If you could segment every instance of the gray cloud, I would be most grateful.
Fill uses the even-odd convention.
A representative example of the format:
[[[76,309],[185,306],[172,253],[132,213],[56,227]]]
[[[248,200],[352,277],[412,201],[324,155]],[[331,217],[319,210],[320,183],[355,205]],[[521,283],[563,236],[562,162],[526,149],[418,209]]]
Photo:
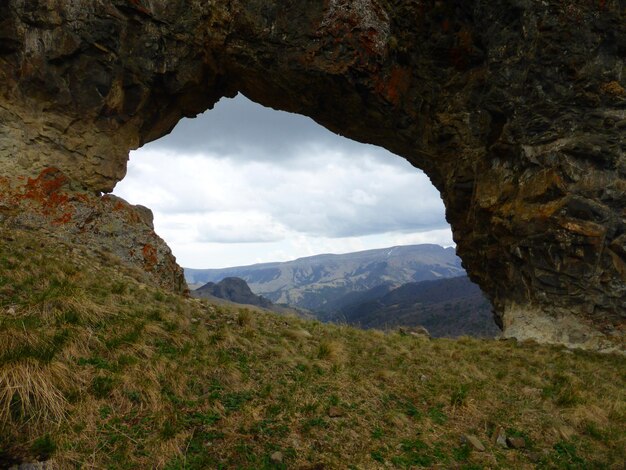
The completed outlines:
[[[240,95],[233,99],[223,98],[214,108],[192,119],[182,119],[172,133],[150,144],[150,148],[180,152],[209,153],[242,161],[246,160],[259,161],[277,161],[292,164],[301,158],[305,158],[316,148],[330,148],[339,153],[365,155],[387,165],[395,165],[404,160],[379,147],[359,143],[335,134],[319,125],[308,117],[263,107]]]
[[[180,261],[187,266],[199,266],[197,257],[202,250],[213,253],[213,259],[230,258],[233,262],[221,261],[203,266],[242,264],[246,258],[253,262],[263,258],[258,253],[273,253],[282,260],[312,254],[311,250],[342,251],[395,245],[400,241],[438,240],[447,245],[451,240],[440,195],[424,174],[402,159],[382,149],[341,138],[320,127],[308,118],[266,109],[242,97],[218,103],[215,109],[194,120],[185,120],[169,135],[132,153],[127,176],[114,192],[135,204],[142,204],[154,209],[156,230],[179,252],[191,258]]]
[[[303,234],[336,238],[360,236],[389,232],[404,233],[439,229],[446,226],[443,206],[438,193],[424,174],[406,164],[406,168],[384,166],[372,160],[362,165],[358,155],[335,154],[330,152],[316,154],[315,163],[308,167],[290,167],[269,162],[240,161],[199,155],[190,156],[180,155],[174,158],[157,150],[146,150],[133,156],[129,173],[117,193],[137,203],[141,203],[170,216],[184,215],[195,216],[202,225],[202,240],[249,242],[278,239],[287,229]]]

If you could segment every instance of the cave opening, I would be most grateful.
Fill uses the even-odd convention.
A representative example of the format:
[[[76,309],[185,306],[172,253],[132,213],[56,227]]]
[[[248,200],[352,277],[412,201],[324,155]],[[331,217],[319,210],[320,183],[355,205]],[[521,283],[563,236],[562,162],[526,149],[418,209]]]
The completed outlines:
[[[168,246],[156,235],[148,211],[132,207],[107,195],[125,175],[128,151],[167,134],[182,116],[192,116],[213,106],[219,98],[241,92],[258,103],[310,117],[327,128],[359,141],[382,146],[424,171],[444,198],[458,253],[471,276],[489,296],[506,336],[601,350],[623,349],[626,247],[624,212],[623,77],[622,17],[618,2],[582,2],[575,6],[577,34],[585,40],[568,41],[569,29],[542,28],[538,24],[566,25],[571,14],[549,3],[526,5],[479,3],[406,2],[397,5],[360,2],[312,2],[309,8],[259,2],[193,2],[192,6],[167,2],[130,2],[122,8],[99,2],[87,10],[62,1],[52,9],[16,2],[0,8],[5,29],[0,70],[2,89],[0,159],[2,163],[0,216],[18,226],[41,227],[90,246],[104,246],[149,274],[162,286],[179,293],[185,284]],[[182,264],[189,264],[162,224],[158,204],[126,196],[155,208],[157,231],[167,237]],[[224,187],[225,174],[241,172],[241,164],[216,172],[212,187]],[[260,172],[251,176],[249,204],[258,203]],[[169,196],[160,183],[139,189]],[[348,219],[349,211],[327,222],[333,227]],[[256,236],[262,230],[253,218],[245,223]],[[312,211],[300,205],[301,219],[310,223]],[[366,191],[353,195],[364,204],[370,199]],[[163,164],[160,168],[174,181],[175,171]],[[338,184],[318,191],[332,196]],[[188,180],[174,194],[193,189]],[[283,167],[297,166],[298,159],[290,158]],[[186,240],[194,259],[199,251]],[[277,193],[270,177],[267,192]],[[390,215],[381,209],[377,221]],[[303,184],[290,194],[304,193]],[[234,233],[226,223],[222,232]]]
[[[167,241],[182,266],[197,268],[217,268],[273,261],[282,261],[323,253],[343,253],[399,245],[431,243],[447,247],[454,246],[450,227],[445,218],[445,209],[439,193],[424,173],[403,159],[380,147],[360,143],[337,135],[304,116],[264,107],[240,95],[233,99],[223,98],[214,108],[193,119],[182,119],[171,133],[131,153],[126,177],[116,187],[114,193],[132,203],[146,206],[154,211],[156,231]]]
[[[491,318],[491,304],[466,277],[456,252],[440,194],[423,172],[387,150],[341,137],[303,116],[263,107],[240,94],[233,99],[223,99],[211,110],[193,119],[183,119],[170,134],[146,145],[130,155],[127,177],[116,186],[115,193],[133,204],[145,205],[154,211],[155,231],[165,239],[185,272],[189,288],[197,289],[208,283],[219,283],[226,277],[242,277],[254,292],[273,302],[313,312],[317,318],[383,328],[426,323],[436,336],[470,334],[492,336],[498,332]],[[361,301],[375,295],[382,298],[395,289],[427,281],[436,284],[417,287],[417,296],[397,311],[386,311],[384,323],[377,317],[355,320]],[[329,260],[318,255],[351,253],[359,261]],[[267,263],[301,261],[296,265],[267,268]],[[441,286],[435,282],[460,279]]]

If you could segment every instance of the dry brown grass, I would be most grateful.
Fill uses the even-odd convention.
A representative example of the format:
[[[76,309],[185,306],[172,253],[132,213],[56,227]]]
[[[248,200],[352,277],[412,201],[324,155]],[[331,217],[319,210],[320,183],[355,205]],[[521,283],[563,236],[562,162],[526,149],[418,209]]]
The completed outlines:
[[[10,458],[23,459],[35,458],[42,442],[53,439],[53,457],[61,468],[282,468],[271,462],[270,455],[278,450],[284,455],[284,467],[368,468],[619,468],[624,460],[626,417],[626,365],[623,357],[577,352],[570,354],[559,348],[503,341],[424,339],[408,335],[386,334],[221,306],[165,294],[119,266],[109,267],[86,252],[72,251],[71,258],[63,245],[38,239],[35,245],[26,232],[9,243],[0,238],[0,253],[11,253],[10,258],[0,258],[0,466]],[[490,443],[491,433],[498,426],[527,440],[527,450],[504,450]],[[475,434],[488,449],[477,453],[459,443],[462,434]],[[40,252],[24,249],[45,243]]]
[[[286,337],[293,340],[297,340],[304,341],[309,339],[313,337],[312,336],[310,332],[304,329],[300,328],[296,329],[291,329],[286,331],[285,333],[285,337]]]
[[[46,422],[59,424],[68,412],[67,401],[61,389],[66,388],[70,379],[67,367],[59,362],[43,365],[36,361],[28,360],[6,365],[0,368],[0,429],[21,422],[31,422],[36,425]]]

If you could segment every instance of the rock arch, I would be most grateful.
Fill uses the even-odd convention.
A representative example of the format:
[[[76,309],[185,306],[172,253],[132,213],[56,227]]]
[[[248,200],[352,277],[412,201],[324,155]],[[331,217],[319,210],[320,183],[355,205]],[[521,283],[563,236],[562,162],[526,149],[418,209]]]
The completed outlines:
[[[44,199],[50,195],[50,180],[74,194],[109,192],[124,175],[128,151],[169,132],[182,116],[193,116],[211,107],[221,97],[241,93],[264,105],[307,115],[321,124],[352,139],[384,146],[424,170],[441,192],[464,266],[493,301],[497,320],[507,334],[600,349],[622,347],[626,310],[626,164],[625,17],[618,0],[495,0],[448,1],[428,0],[216,0],[212,2],[150,0],[44,1],[8,0],[0,5],[0,157],[5,223],[18,217],[5,207],[28,193],[27,184],[36,184]],[[155,266],[168,249],[147,253]],[[109,206],[118,207],[109,201],[99,211],[110,215]],[[79,218],[76,208],[65,218]]]

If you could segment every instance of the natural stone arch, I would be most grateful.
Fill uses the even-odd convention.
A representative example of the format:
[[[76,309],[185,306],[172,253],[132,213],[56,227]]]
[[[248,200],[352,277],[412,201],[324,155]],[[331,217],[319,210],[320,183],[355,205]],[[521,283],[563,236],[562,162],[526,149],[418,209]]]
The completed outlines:
[[[59,169],[69,188],[108,193],[124,174],[128,151],[169,132],[182,116],[192,116],[209,108],[221,97],[241,93],[264,105],[304,114],[332,130],[356,140],[381,145],[425,171],[442,194],[459,253],[469,274],[492,299],[497,319],[509,334],[607,349],[605,339],[622,345],[626,312],[625,113],[624,69],[626,22],[618,1],[558,0],[437,1],[423,0],[264,0],[199,2],[152,0],[83,1],[69,0],[40,1],[10,0],[0,5],[0,157],[6,194],[18,187],[20,178],[32,178],[51,167]]]

